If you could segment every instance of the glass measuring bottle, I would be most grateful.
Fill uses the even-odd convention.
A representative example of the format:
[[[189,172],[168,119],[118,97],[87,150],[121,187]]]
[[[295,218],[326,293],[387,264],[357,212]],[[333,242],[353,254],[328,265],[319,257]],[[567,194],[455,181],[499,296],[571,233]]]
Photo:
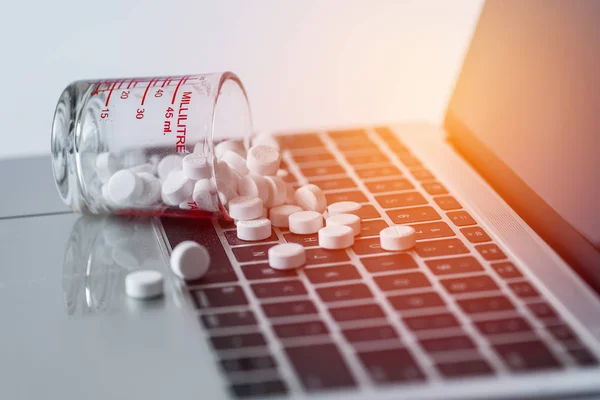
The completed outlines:
[[[56,185],[62,200],[74,210],[79,212],[200,217],[214,215],[228,215],[223,203],[223,194],[233,187],[235,178],[227,168],[216,161],[214,149],[216,144],[222,141],[235,141],[234,147],[243,153],[248,148],[252,127],[251,114],[245,89],[237,76],[230,72],[193,75],[77,81],[67,86],[60,97],[55,111],[51,135],[52,166]],[[183,167],[186,156],[187,165],[195,169],[190,180]]]

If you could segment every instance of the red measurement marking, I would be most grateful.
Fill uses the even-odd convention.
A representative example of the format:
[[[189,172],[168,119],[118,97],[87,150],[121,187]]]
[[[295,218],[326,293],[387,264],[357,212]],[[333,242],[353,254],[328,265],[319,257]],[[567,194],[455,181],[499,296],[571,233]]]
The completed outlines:
[[[188,76],[184,76],[184,77],[180,79],[173,94],[172,100],[171,104],[174,104],[176,99],[177,93],[179,89],[179,88],[188,78]]]
[[[128,87],[127,85],[127,89],[130,89],[132,84],[134,84],[135,80],[136,79],[131,79],[129,82]]]
[[[125,81],[126,80],[122,80],[119,84],[118,88],[116,89],[121,89],[122,86]]]
[[[164,81],[162,85],[160,86],[164,88],[164,87],[169,85],[167,84],[171,82],[171,77],[167,77]]]
[[[112,85],[109,91],[105,104],[105,106],[108,106],[112,93],[117,83],[117,81],[115,81]]]
[[[154,78],[150,80],[145,90],[144,94],[142,98],[141,105],[144,105],[145,99],[149,89],[151,86],[154,80]]]

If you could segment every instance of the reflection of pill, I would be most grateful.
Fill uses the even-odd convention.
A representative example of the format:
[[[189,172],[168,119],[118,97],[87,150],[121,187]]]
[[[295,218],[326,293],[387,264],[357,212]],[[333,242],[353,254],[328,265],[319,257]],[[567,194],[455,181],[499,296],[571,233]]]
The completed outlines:
[[[108,194],[112,201],[118,205],[131,205],[139,200],[143,194],[144,186],[144,180],[137,175],[129,170],[124,169],[113,174],[108,182]]]
[[[248,152],[246,162],[249,171],[259,175],[268,176],[276,175],[280,165],[280,152],[275,148],[270,146],[260,145],[251,148]]]
[[[339,215],[332,216],[326,219],[326,226],[337,226],[341,225],[348,226],[353,230],[355,236],[360,234],[361,228],[361,219],[357,215],[351,214],[337,214]]]
[[[361,207],[359,203],[351,201],[341,201],[343,202],[338,202],[331,204],[327,206],[328,216],[334,216],[340,214],[356,214],[360,211]]]
[[[323,226],[323,219],[322,214],[315,211],[301,211],[291,214],[289,217],[289,228],[292,233],[301,234],[310,234],[317,233]]]
[[[237,153],[242,157],[246,157],[246,151],[242,142],[238,140],[229,140],[218,143],[214,148],[214,154],[217,159],[220,159],[225,152],[229,150],[233,151]]]
[[[240,196],[229,200],[228,204],[229,208],[229,213],[232,218],[238,220],[250,220],[262,217],[263,211],[263,202],[259,198],[246,196]]]
[[[306,262],[306,253],[303,246],[297,243],[286,243],[284,244],[280,244],[270,248],[268,251],[268,256],[269,264],[272,268],[280,270],[287,270],[297,268],[303,266]]]
[[[297,205],[306,210],[316,211],[320,213],[324,212],[327,206],[327,203],[325,195],[319,187],[313,184],[309,184],[303,186],[296,190],[294,197]]]
[[[157,173],[160,179],[162,180],[166,179],[171,172],[182,169],[182,157],[176,154],[172,154],[164,157],[158,164],[157,169]]]
[[[107,183],[112,175],[116,172],[121,168],[121,164],[118,158],[112,153],[106,152],[97,155],[96,160],[96,172],[99,178],[102,183]]]
[[[266,205],[269,208],[284,204],[287,196],[287,190],[285,182],[279,177],[275,176],[266,176],[265,179],[267,183],[268,193],[268,199]]]
[[[210,263],[210,255],[207,249],[203,246],[193,241],[183,241],[176,246],[171,253],[170,264],[172,271],[180,278],[188,280],[193,280],[202,278],[208,270]]]
[[[300,207],[293,205],[282,205],[271,208],[269,212],[269,217],[273,226],[280,227],[289,227],[289,216],[294,213],[303,211]]]
[[[246,175],[240,180],[238,189],[240,196],[248,196],[257,197],[261,199],[266,204],[268,200],[269,192],[268,184],[266,178],[262,176],[256,175]]]
[[[161,198],[161,184],[159,180],[155,176],[151,174],[146,172],[138,173],[138,175],[144,182],[144,188],[143,193],[140,199],[139,203],[143,205],[152,205],[158,202]]]
[[[256,219],[246,221],[240,220],[236,223],[237,232],[237,237],[242,240],[249,241],[257,241],[266,239],[270,237],[272,232],[271,227],[271,221],[266,218],[260,218]]]
[[[127,296],[138,299],[148,299],[157,297],[163,295],[164,281],[162,274],[160,272],[152,270],[139,270],[141,271],[130,272],[125,278],[125,288]]]
[[[318,232],[319,246],[326,249],[344,249],[354,245],[354,232],[351,227],[343,225],[334,225],[321,228]]]
[[[413,247],[416,243],[415,234],[415,229],[406,225],[395,225],[381,230],[380,235],[380,240],[381,246],[384,250],[393,251],[404,251]]]
[[[194,187],[194,181],[188,179],[182,170],[177,170],[168,175],[168,176],[164,181],[162,185],[162,193],[170,205],[178,205],[187,199],[191,198]]]
[[[210,165],[207,158],[197,153],[192,153],[185,156],[182,161],[182,167],[185,174],[188,179],[197,180],[209,178],[211,174],[211,170]]]
[[[226,163],[233,170],[241,176],[248,175],[249,171],[246,165],[246,159],[242,156],[236,152],[231,150],[227,150],[220,158],[220,160]]]

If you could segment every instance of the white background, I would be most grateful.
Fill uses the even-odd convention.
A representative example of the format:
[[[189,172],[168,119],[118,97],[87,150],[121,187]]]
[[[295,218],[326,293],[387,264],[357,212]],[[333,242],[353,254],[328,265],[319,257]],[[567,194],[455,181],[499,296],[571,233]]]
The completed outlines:
[[[73,80],[187,73],[232,70],[240,76],[249,94],[256,128],[263,130],[285,130],[372,123],[397,122],[406,119],[419,119],[440,122],[482,4],[481,0],[412,0],[319,1],[315,0],[192,1],[55,0],[51,1],[15,1],[2,5],[3,22],[0,26],[0,68],[2,79],[0,98],[0,157],[49,153],[49,134],[55,103],[63,88]]]

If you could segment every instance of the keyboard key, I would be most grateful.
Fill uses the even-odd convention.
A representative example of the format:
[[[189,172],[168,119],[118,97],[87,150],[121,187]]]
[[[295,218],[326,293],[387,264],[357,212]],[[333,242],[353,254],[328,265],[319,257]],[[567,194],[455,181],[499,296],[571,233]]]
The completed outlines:
[[[381,217],[380,213],[376,210],[374,206],[370,204],[363,204],[360,210],[356,213],[362,220],[369,219],[381,218]]]
[[[412,206],[427,204],[427,200],[418,192],[406,192],[404,193],[393,194],[377,196],[376,197],[377,202],[384,208],[394,208]]]
[[[382,167],[368,168],[356,169],[356,174],[362,179],[380,178],[384,177],[393,176],[401,176],[402,174],[398,168],[390,164],[390,165]]]
[[[512,317],[510,318],[506,318],[476,322],[475,325],[480,332],[484,335],[492,335],[512,333],[523,332],[530,332],[532,329],[529,323],[521,317]]]
[[[465,211],[456,211],[454,212],[448,212],[447,215],[455,225],[460,227],[463,226],[475,225],[477,223],[470,215],[470,214]]]
[[[444,186],[441,183],[437,182],[430,182],[426,183],[423,183],[422,186],[423,188],[428,194],[433,195],[438,195],[447,194],[448,192]]]
[[[275,395],[283,395],[287,394],[287,388],[284,382],[280,380],[273,380],[264,382],[244,383],[232,384],[230,388],[234,395],[239,398],[257,397],[261,397]]]
[[[373,238],[359,239],[355,241],[354,245],[352,247],[353,251],[358,255],[362,255],[382,253],[387,251],[382,249],[379,237],[375,237]]]
[[[376,127],[372,129],[385,141],[394,141],[399,140],[390,128],[386,126],[382,126],[380,127]]]
[[[301,171],[304,176],[308,178],[313,177],[321,177],[327,175],[344,175],[347,173],[342,166],[338,165],[322,165],[324,166],[310,167],[308,166],[301,168]]]
[[[361,229],[360,234],[355,238],[359,238],[373,236],[378,236],[381,230],[382,230],[389,226],[386,221],[380,219],[378,220],[361,221]]]
[[[518,278],[522,277],[521,272],[516,268],[512,262],[501,262],[499,263],[495,263],[491,265],[492,267],[499,276],[505,279]]]
[[[422,165],[419,159],[415,156],[409,152],[404,152],[402,153],[396,153],[399,159],[405,166],[410,167]]]
[[[367,203],[368,201],[367,197],[360,191],[356,190],[354,191],[350,191],[331,193],[327,193],[326,196],[327,204],[331,204],[336,202],[347,201],[353,201],[359,203]]]
[[[477,276],[473,276],[449,279],[444,279],[440,281],[441,283],[450,294],[458,294],[473,293],[477,292],[499,290],[499,288],[495,282],[487,275],[481,275]]]
[[[293,134],[277,135],[276,138],[282,147],[287,148],[302,148],[323,147],[323,143],[317,134],[311,133],[307,133],[305,134]]]
[[[414,187],[407,179],[399,178],[387,180],[380,181],[376,181],[366,182],[365,184],[368,190],[372,193],[394,192],[414,189]]]
[[[568,352],[578,365],[583,366],[593,366],[598,365],[598,361],[596,357],[588,350],[584,348],[577,348],[575,349],[569,349]]]
[[[402,348],[400,349],[390,349],[357,353],[358,356],[374,382],[380,384],[421,381],[425,380],[425,376],[412,356],[407,349]]]
[[[450,351],[467,350],[476,348],[473,342],[468,336],[464,335],[457,335],[457,336],[438,338],[427,339],[423,339],[419,340],[420,345],[428,352],[432,353]]]
[[[430,171],[425,168],[421,166],[418,166],[409,168],[410,172],[414,178],[420,181],[434,180],[435,178],[431,173]]]
[[[253,326],[257,325],[257,322],[253,312],[249,310],[245,310],[243,311],[226,313],[216,314],[207,314],[201,316],[201,320],[206,329],[223,328],[245,326]]]
[[[233,248],[232,251],[238,262],[246,262],[263,261],[268,259],[268,249],[276,245],[276,243],[271,243],[273,244],[268,244],[252,246],[241,247]]]
[[[315,163],[327,162],[331,162],[335,163],[337,162],[335,158],[331,153],[327,152],[321,153],[315,153],[301,154],[297,154],[293,156],[294,160],[297,164],[309,164],[311,165]]]
[[[427,287],[431,287],[431,284],[424,274],[420,272],[408,272],[410,273],[405,273],[381,276],[375,277],[374,280],[381,290],[385,292],[389,291],[407,289],[411,289]]]
[[[319,314],[314,304],[311,300],[297,300],[299,301],[285,302],[277,302],[265,304],[261,304],[263,311],[268,318],[273,318],[303,315],[310,315]]]
[[[219,219],[218,221],[221,228],[225,230],[237,229],[233,221],[229,221],[224,219]]]
[[[204,289],[190,290],[190,293],[197,308],[202,309],[236,306],[248,304],[248,301],[241,287],[236,285],[232,286],[228,286],[216,288],[208,288]]]
[[[476,226],[472,227],[464,228],[460,229],[461,233],[472,243],[482,243],[491,241],[491,238],[489,236],[481,227]]]
[[[548,326],[546,328],[551,334],[554,338],[558,340],[563,342],[574,341],[578,341],[577,335],[572,331],[570,327],[564,324],[556,324],[558,325]]]
[[[435,197],[434,200],[436,203],[442,210],[447,211],[461,209],[462,207],[461,205],[454,197],[450,196],[438,196],[440,197]]]
[[[528,303],[527,306],[531,312],[535,315],[540,319],[558,319],[559,317],[555,310],[548,304],[543,302],[537,303]]]
[[[342,141],[350,139],[363,138],[367,141],[367,135],[364,129],[349,129],[347,130],[336,130],[328,131],[329,136],[335,141]]]
[[[484,244],[480,245],[475,246],[475,247],[485,260],[500,260],[508,258],[497,245],[493,244]]]
[[[278,278],[297,277],[298,275],[296,270],[277,270],[272,268],[266,263],[257,264],[243,265],[241,268],[243,273],[248,281],[265,279]]]
[[[341,152],[363,151],[366,149],[371,149],[376,150],[378,149],[375,143],[371,141],[369,137],[363,136],[365,137],[347,138],[349,139],[339,140],[335,141],[338,148]]]
[[[343,265],[328,267],[314,268],[310,268],[303,270],[308,278],[313,284],[317,284],[335,282],[357,279],[362,279],[360,274],[352,264],[346,264],[348,265]]]
[[[433,222],[429,223],[409,225],[415,229],[416,240],[430,239],[437,238],[450,237],[455,235],[452,229],[444,222]]]
[[[437,212],[431,207],[427,206],[421,207],[406,208],[397,210],[390,210],[386,211],[387,215],[391,218],[392,222],[396,224],[403,224],[432,221],[438,220],[442,219]]]
[[[250,372],[258,370],[272,369],[276,368],[276,364],[274,359],[269,355],[264,356],[246,357],[231,359],[220,360],[220,362],[222,367],[224,371],[229,373],[242,371],[245,372]]]
[[[343,285],[320,288],[316,290],[323,302],[330,302],[345,301],[369,298],[373,297],[368,287],[364,283],[356,284]]]
[[[556,368],[560,368],[561,366],[557,359],[552,354],[545,344],[536,340],[527,342],[515,343],[497,344],[493,346],[499,354],[509,369],[516,372],[541,369]]]
[[[330,250],[319,248],[312,248],[306,250],[307,265],[315,265],[329,263],[335,263],[346,262],[350,260],[345,250]]]
[[[266,298],[285,297],[303,295],[307,294],[306,290],[302,282],[298,280],[289,280],[280,282],[262,283],[252,284],[251,287],[257,297],[262,299]]]
[[[342,332],[347,341],[353,343],[371,341],[377,341],[395,339],[400,338],[394,328],[390,325],[383,325],[381,326],[376,326],[372,327],[348,329],[342,330]]]
[[[283,235],[286,242],[291,243],[297,243],[302,245],[305,247],[311,247],[318,246],[318,234],[303,234],[287,233]]]
[[[388,300],[395,309],[399,311],[437,307],[443,307],[445,304],[441,297],[436,292],[427,292],[425,293],[403,295],[389,296]]]
[[[429,257],[436,257],[469,253],[469,251],[459,239],[445,239],[443,240],[435,240],[424,242],[418,242],[415,246],[415,250],[419,256],[424,258]]]
[[[310,321],[309,322],[291,323],[286,324],[274,325],[273,328],[277,336],[281,339],[300,337],[314,336],[323,335],[328,335],[329,331],[322,321]]]
[[[248,241],[242,240],[237,237],[237,233],[234,229],[229,231],[224,231],[224,235],[226,239],[231,246],[234,246],[248,244],[252,244],[270,242],[277,242],[278,240],[276,235],[272,230],[271,236],[266,239],[258,241]]]
[[[469,314],[485,313],[490,312],[505,311],[514,310],[515,308],[513,304],[505,297],[501,295],[497,295],[491,296],[477,298],[457,300],[458,305],[461,307],[463,311]]]
[[[540,297],[540,295],[536,289],[527,281],[520,281],[516,282],[512,282],[507,284],[517,296],[521,298],[525,298]]]
[[[439,363],[435,365],[444,378],[453,378],[468,377],[484,375],[489,375],[493,373],[492,369],[485,360],[481,359],[471,360],[452,362]]]
[[[217,350],[224,350],[241,348],[254,347],[260,346],[261,347],[266,345],[266,342],[262,334],[258,332],[254,333],[250,333],[240,334],[221,336],[211,336],[210,340],[213,346]]]
[[[319,179],[309,179],[310,183],[312,183],[316,185],[324,191],[332,190],[345,189],[356,188],[356,183],[350,178],[339,178],[335,179],[327,179],[323,180]]]
[[[389,163],[389,160],[386,155],[380,152],[371,152],[364,154],[357,154],[357,153],[346,155],[347,162],[351,165],[356,166],[364,164]]]
[[[459,327],[460,325],[458,321],[454,315],[450,313],[440,313],[438,314],[403,318],[403,322],[412,330],[414,331],[433,330]]]
[[[329,312],[336,321],[340,322],[360,320],[371,319],[385,318],[386,316],[381,308],[378,304],[365,304],[361,305],[343,307],[329,308]]]
[[[354,387],[356,383],[336,345],[332,343],[326,344],[313,344],[309,346],[293,347],[286,347],[285,350],[288,358],[300,380],[305,390],[309,392],[327,388],[335,388]]]
[[[361,258],[360,260],[367,270],[372,273],[411,269],[417,269],[418,265],[409,254],[391,254],[389,255],[365,258]]]
[[[446,275],[468,273],[472,272],[483,271],[483,267],[474,257],[468,256],[466,257],[462,257],[443,259],[425,261],[426,264],[433,273],[437,275]]]

